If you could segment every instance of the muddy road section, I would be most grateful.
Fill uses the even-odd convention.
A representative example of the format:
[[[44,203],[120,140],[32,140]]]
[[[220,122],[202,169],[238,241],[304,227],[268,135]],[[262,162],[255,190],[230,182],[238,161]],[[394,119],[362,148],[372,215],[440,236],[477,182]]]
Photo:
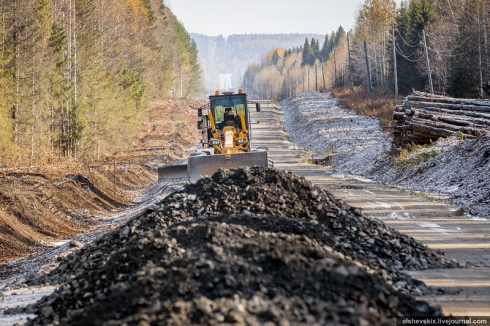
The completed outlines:
[[[421,296],[421,298],[441,305],[445,314],[481,316],[490,316],[490,284],[488,280],[490,275],[490,222],[485,219],[473,218],[463,215],[460,208],[410,195],[409,191],[400,188],[377,184],[363,178],[350,175],[329,167],[311,164],[311,152],[301,148],[291,142],[282,127],[283,113],[278,106],[267,102],[262,102],[262,113],[253,113],[253,117],[260,120],[260,124],[254,125],[253,145],[268,147],[272,159],[276,168],[300,175],[320,187],[329,191],[353,206],[363,208],[366,214],[374,218],[381,220],[398,231],[408,235],[434,250],[443,250],[446,258],[470,262],[472,267],[440,270],[412,271],[411,267],[405,268],[408,272],[430,285],[446,287],[451,292],[461,290],[460,294],[448,294],[433,296]]]

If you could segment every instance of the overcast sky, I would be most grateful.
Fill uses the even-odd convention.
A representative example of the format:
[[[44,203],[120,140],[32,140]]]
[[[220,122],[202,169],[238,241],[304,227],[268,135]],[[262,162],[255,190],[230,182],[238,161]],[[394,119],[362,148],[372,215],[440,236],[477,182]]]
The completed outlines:
[[[172,11],[183,24],[188,32],[204,34],[209,36],[239,34],[262,33],[305,33],[330,34],[333,30],[337,30],[340,25],[347,31],[353,27],[355,14],[363,1],[359,0],[245,0],[241,1],[231,0],[165,0],[166,4],[170,7]]]

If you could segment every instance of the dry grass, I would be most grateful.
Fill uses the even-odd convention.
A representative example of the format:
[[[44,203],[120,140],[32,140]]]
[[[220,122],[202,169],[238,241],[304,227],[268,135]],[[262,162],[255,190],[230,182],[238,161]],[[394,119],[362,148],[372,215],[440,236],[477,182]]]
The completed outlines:
[[[395,106],[394,95],[389,91],[376,88],[373,90],[373,94],[370,96],[367,91],[366,87],[357,87],[353,93],[350,89],[340,88],[333,90],[332,95],[335,97],[340,98],[341,104],[345,108],[353,110],[360,115],[371,116],[377,117],[380,121],[381,126],[391,126],[393,123],[393,110]],[[388,129],[387,131],[392,131]]]
[[[156,172],[150,168],[171,163],[171,159],[179,159],[187,156],[187,150],[198,142],[200,135],[196,128],[197,108],[204,103],[190,100],[176,99],[153,99],[149,118],[141,127],[139,133],[131,147],[108,156],[103,160],[91,162],[82,162],[72,158],[65,158],[45,152],[33,161],[2,162],[0,156],[0,263],[4,263],[23,256],[36,254],[48,248],[52,242],[70,238],[88,231],[99,223],[97,216],[105,215],[134,204],[144,187],[157,180]]]

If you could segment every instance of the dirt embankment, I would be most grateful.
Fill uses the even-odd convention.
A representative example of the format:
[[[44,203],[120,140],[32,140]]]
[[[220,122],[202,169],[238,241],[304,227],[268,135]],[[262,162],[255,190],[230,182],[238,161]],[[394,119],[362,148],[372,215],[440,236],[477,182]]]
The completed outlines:
[[[189,148],[195,145],[199,136],[196,130],[197,108],[203,103],[192,100],[169,99],[156,99],[151,102],[151,107],[147,121],[142,127],[132,147],[124,151],[118,152],[102,161],[83,164],[69,160],[61,166],[51,166],[23,167],[0,170],[0,262],[6,262],[27,255],[33,256],[48,248],[52,242],[56,241],[89,231],[98,226],[105,215],[144,200],[145,186],[157,180],[154,168],[161,164],[167,164],[185,158]]]
[[[434,145],[414,152],[408,155],[406,164],[395,166],[393,158],[387,157],[378,159],[368,175],[376,180],[386,183],[403,185],[438,196],[442,195],[454,203],[461,206],[466,215],[474,218],[486,220],[490,219],[490,135],[486,134],[474,139],[461,140],[454,137],[437,141]],[[410,162],[423,160],[424,156],[434,156],[426,162],[419,164],[410,164]]]
[[[386,184],[407,186],[435,197],[442,197],[451,202],[462,207],[462,211],[477,218],[489,219],[490,215],[490,136],[486,134],[474,139],[461,140],[456,137],[445,138],[407,154],[405,158],[393,154],[397,151],[392,147],[392,136],[381,128],[377,118],[361,116],[341,107],[338,100],[329,94],[314,92],[307,92],[282,102],[280,107],[284,112],[283,125],[291,140],[297,145],[307,149],[320,158],[328,157],[327,162],[344,173],[363,176]]]

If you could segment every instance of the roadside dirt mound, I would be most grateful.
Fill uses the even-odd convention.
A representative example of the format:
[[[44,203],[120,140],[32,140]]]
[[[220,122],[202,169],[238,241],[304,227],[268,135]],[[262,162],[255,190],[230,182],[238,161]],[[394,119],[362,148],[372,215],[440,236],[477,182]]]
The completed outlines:
[[[314,236],[317,225],[296,220],[272,217],[263,218],[240,214],[235,216],[221,216],[174,224],[169,228],[133,233],[122,248],[114,248],[108,259],[98,262],[83,259],[90,255],[102,258],[96,245],[82,250],[83,256],[68,258],[74,260],[81,259],[77,274],[53,294],[37,305],[41,316],[26,325],[46,324],[58,320],[63,325],[143,325],[158,324],[181,325],[215,325],[225,323],[244,325],[265,325],[268,321],[272,325],[316,325],[332,323],[350,325],[393,325],[395,316],[438,316],[440,312],[392,288],[376,275],[371,274],[323,247]]]
[[[188,156],[189,148],[195,147],[201,136],[196,127],[197,119],[197,109],[207,101],[175,98],[169,98],[167,99],[156,99],[152,100],[150,112],[146,122],[142,126],[133,147],[120,151],[116,152],[114,156],[117,161],[124,162],[131,164],[137,163],[146,165],[152,168],[156,168],[163,163],[181,161]]]
[[[455,203],[466,206],[469,214],[483,218],[490,218],[490,135],[487,134],[471,140],[467,140],[462,143],[439,155],[430,161],[416,168],[412,169],[400,184],[426,189],[424,191],[450,194]]]
[[[157,175],[153,168],[163,164],[169,164],[181,160],[187,156],[188,149],[196,144],[199,138],[195,125],[197,118],[197,109],[203,101],[180,99],[156,99],[152,101],[148,120],[141,128],[133,147],[125,151],[121,151],[100,161],[84,164],[68,159],[62,163],[50,166],[37,166],[0,169],[0,262],[4,263],[27,255],[34,256],[46,250],[53,242],[72,237],[88,231],[99,223],[97,216],[106,215],[143,200],[144,186],[156,181]]]
[[[61,239],[65,239],[86,232],[97,223],[95,216],[106,214],[133,204],[132,199],[125,191],[138,189],[154,180],[154,175],[148,170],[136,166],[130,171],[117,171],[103,174],[98,171],[87,172],[88,178],[81,174],[70,174],[60,177],[48,177],[41,173],[10,173],[0,179],[0,262],[6,262],[25,255],[29,253],[31,257],[40,253],[49,247],[52,242]],[[133,177],[137,174],[138,178]]]
[[[311,92],[303,93],[281,102],[281,109],[284,113],[283,120],[283,126],[291,141],[297,145],[313,152],[314,156],[321,157],[330,156],[331,165],[346,172],[357,174],[364,174],[371,168],[374,161],[384,152],[389,150],[391,145],[391,139],[389,135],[383,133],[379,121],[376,117],[370,117],[359,115],[354,111],[343,108],[339,103],[339,99],[333,98],[331,93]]]

